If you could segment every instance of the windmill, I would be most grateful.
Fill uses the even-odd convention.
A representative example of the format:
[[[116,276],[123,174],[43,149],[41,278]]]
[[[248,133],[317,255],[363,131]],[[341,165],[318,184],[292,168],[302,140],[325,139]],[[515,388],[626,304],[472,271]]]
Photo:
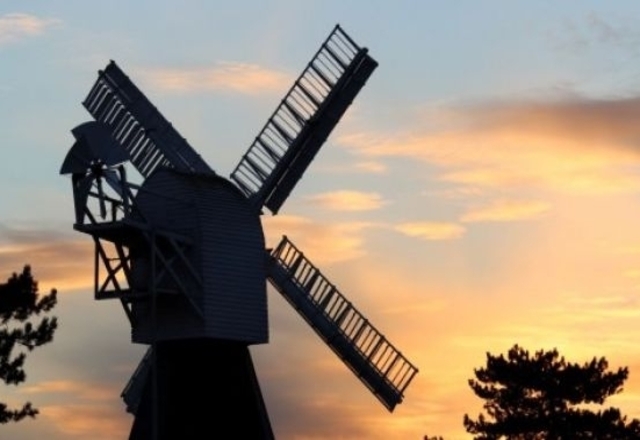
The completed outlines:
[[[101,72],[83,104],[94,119],[71,130],[76,140],[62,164],[60,174],[71,174],[75,211],[74,229],[91,236],[95,247],[95,299],[118,299],[131,325],[132,341],[150,346],[122,394],[128,411],[135,415],[130,438],[194,438],[213,427],[224,432],[234,432],[234,438],[274,438],[248,347],[268,342],[267,279],[389,412],[402,401],[404,392],[418,369],[344,296],[286,235],[274,248],[266,248],[260,217],[266,208],[275,216],[329,135],[378,64],[337,25],[301,73],[227,179],[215,173],[112,60]],[[143,179],[141,184],[130,183],[126,169],[132,165]]]

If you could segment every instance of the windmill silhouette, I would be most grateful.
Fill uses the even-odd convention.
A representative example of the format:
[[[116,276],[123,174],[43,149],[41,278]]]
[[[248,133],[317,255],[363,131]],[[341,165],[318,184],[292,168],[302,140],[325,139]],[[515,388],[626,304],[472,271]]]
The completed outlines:
[[[248,347],[268,342],[267,279],[390,412],[400,401],[418,369],[382,335],[286,236],[272,249],[266,249],[260,217],[266,207],[275,216],[328,136],[378,64],[337,25],[302,72],[227,179],[215,173],[112,60],[100,74],[83,104],[95,120],[77,126],[71,131],[76,140],[62,164],[60,174],[71,174],[75,212],[74,230],[90,235],[95,243],[95,299],[119,299],[131,325],[133,342],[150,346],[122,394],[128,411],[136,415],[129,439],[201,438],[202,431],[234,432],[233,438],[274,438]],[[129,182],[127,169],[131,164],[143,178],[141,185]]]

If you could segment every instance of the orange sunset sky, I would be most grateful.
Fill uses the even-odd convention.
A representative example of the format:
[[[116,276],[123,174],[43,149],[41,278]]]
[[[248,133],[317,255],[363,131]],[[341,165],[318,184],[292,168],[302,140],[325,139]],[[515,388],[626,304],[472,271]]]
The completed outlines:
[[[30,262],[42,292],[58,288],[60,328],[53,342],[27,356],[27,381],[18,387],[3,387],[0,400],[15,404],[30,400],[42,411],[37,419],[0,427],[0,439],[123,439],[133,423],[118,396],[146,348],[130,343],[129,324],[117,301],[93,301],[93,245],[90,237],[75,232],[70,178],[58,175],[60,166],[73,141],[70,129],[91,118],[81,104],[100,70],[113,58],[217,173],[227,177],[306,63],[337,22],[380,64],[276,217],[265,213],[263,224],[269,246],[286,233],[324,273],[420,370],[396,410],[389,414],[271,287],[269,293],[270,343],[250,348],[277,439],[421,439],[426,434],[457,440],[472,438],[462,428],[463,414],[478,415],[482,404],[466,383],[484,362],[486,352],[504,353],[515,343],[532,350],[557,348],[570,361],[582,362],[604,355],[612,368],[628,366],[631,372],[623,392],[608,401],[630,417],[640,418],[640,218],[640,12],[635,2],[381,1],[363,2],[313,1],[238,2],[158,1],[92,3],[63,1],[0,3],[0,126],[4,155],[0,163],[0,266],[7,277]]]

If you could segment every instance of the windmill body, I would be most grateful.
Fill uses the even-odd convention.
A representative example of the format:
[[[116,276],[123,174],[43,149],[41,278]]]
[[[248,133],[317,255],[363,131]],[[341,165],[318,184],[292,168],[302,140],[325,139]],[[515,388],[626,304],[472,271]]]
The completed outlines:
[[[186,338],[211,338],[251,343],[264,343],[268,341],[266,278],[264,266],[265,243],[260,219],[241,192],[227,180],[214,175],[182,173],[166,168],[155,171],[142,185],[134,202],[140,214],[132,215],[133,219],[152,219],[151,229],[164,231],[184,241],[184,260],[171,266],[177,277],[165,276],[155,284],[155,290],[164,294],[158,295],[154,320],[151,301],[134,302],[131,309],[134,322],[132,338],[134,342],[150,344],[155,340],[168,340]],[[136,255],[131,264],[134,288],[139,291],[150,290],[150,256],[145,242],[131,251]]]
[[[213,424],[222,431],[235,432],[238,438],[273,438],[248,346],[268,342],[267,280],[276,289],[388,410],[393,411],[418,369],[378,331],[286,235],[274,249],[266,249],[260,217],[265,209],[277,213],[331,132],[376,67],[366,48],[361,48],[337,25],[280,103],[228,179],[219,177],[112,60],[102,72],[83,103],[94,119],[71,130],[76,140],[64,161],[60,173],[71,174],[75,205],[75,229],[91,236],[95,244],[95,299],[119,299],[131,325],[133,342],[151,346],[122,393],[128,410],[136,416],[130,438],[199,438],[197,433]],[[144,179],[140,184],[130,182],[126,169],[132,165]],[[193,402],[208,401],[206,407],[195,407]]]

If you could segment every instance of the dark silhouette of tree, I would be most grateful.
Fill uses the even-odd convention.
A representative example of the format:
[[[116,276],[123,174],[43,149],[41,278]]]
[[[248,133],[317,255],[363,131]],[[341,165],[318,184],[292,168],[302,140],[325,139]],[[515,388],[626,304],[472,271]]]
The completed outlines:
[[[467,432],[475,435],[474,440],[495,440],[504,438],[516,440],[559,439],[584,439],[615,440],[640,439],[640,422],[636,419],[629,421],[615,408],[596,410],[582,404],[603,404],[607,397],[622,391],[622,385],[628,377],[628,368],[620,368],[616,371],[608,371],[608,361],[604,358],[594,358],[582,365],[567,362],[556,350],[537,352],[533,355],[516,345],[509,350],[506,359],[503,355],[495,356],[487,352],[486,367],[474,370],[476,379],[470,379],[469,384],[476,395],[485,401],[483,406],[487,415],[480,414],[475,421],[465,414],[463,422]]]
[[[17,385],[25,381],[26,377],[24,366],[26,354],[35,348],[52,341],[57,325],[57,317],[42,317],[35,323],[33,318],[50,311],[57,304],[57,293],[54,288],[48,295],[39,297],[37,281],[33,279],[30,266],[26,265],[20,275],[14,273],[6,283],[0,284],[0,378],[8,385]],[[35,417],[39,412],[28,401],[19,409],[9,408],[5,403],[0,403],[0,424],[21,420],[26,417]]]
[[[424,440],[444,440],[444,438],[440,436],[431,436],[425,435],[423,439]]]

